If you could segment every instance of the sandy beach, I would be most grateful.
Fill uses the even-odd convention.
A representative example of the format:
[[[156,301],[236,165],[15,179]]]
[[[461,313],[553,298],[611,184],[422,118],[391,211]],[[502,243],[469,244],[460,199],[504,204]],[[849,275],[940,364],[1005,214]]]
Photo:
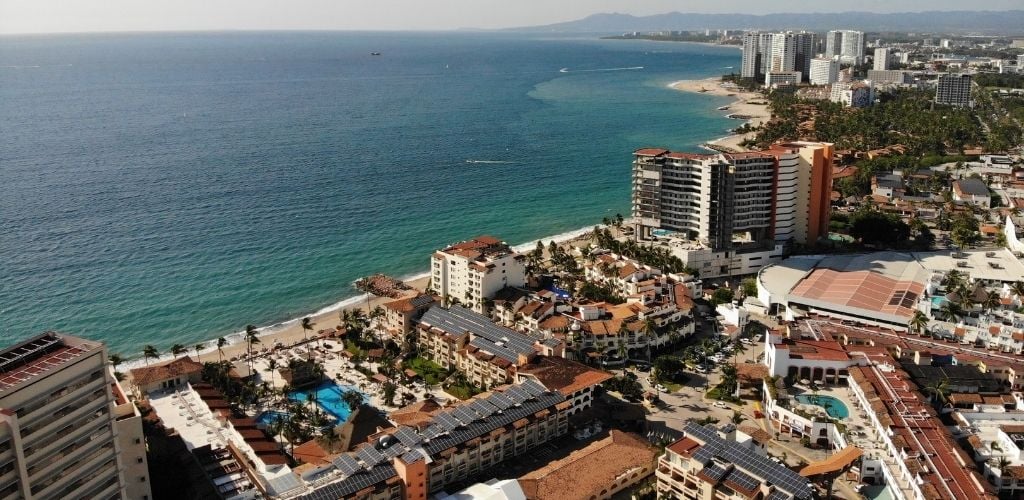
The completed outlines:
[[[316,338],[320,330],[331,329],[341,325],[340,315],[343,311],[361,309],[367,311],[397,299],[364,294],[347,300],[316,313],[308,315],[313,323],[313,330],[304,332],[301,327],[301,318],[292,319],[278,324],[267,326],[258,325],[260,342],[254,349],[260,349],[273,346],[279,342],[288,347],[302,342],[304,337],[310,339]],[[224,337],[230,342],[218,353],[216,348],[217,338],[211,339],[204,342],[198,358],[199,362],[216,361],[221,357],[226,360],[236,357],[243,358],[246,352],[246,344],[242,339],[242,334],[237,333]],[[590,242],[592,226],[542,239],[546,250],[548,242],[554,241],[567,250],[570,245],[582,246]],[[412,289],[404,292],[403,296],[415,295],[424,291],[429,283],[429,275],[424,273],[402,281]],[[121,370],[127,372],[129,369],[167,361],[173,358],[169,352],[161,352],[160,359],[147,362],[142,358],[132,358],[121,365]],[[520,252],[530,251],[535,247],[536,241],[514,246]],[[195,358],[196,352],[193,345],[187,345],[187,354]]]
[[[730,96],[735,98],[734,102],[728,105],[728,110],[723,110],[723,114],[735,114],[751,117],[745,122],[753,126],[760,126],[771,117],[768,105],[752,104],[752,102],[766,102],[765,98],[761,93],[744,91],[731,87],[724,86],[718,77],[713,77],[708,79],[698,80],[682,80],[671,83],[670,88],[682,91],[717,96]],[[720,148],[728,148],[735,151],[747,151],[739,144],[755,133],[749,133],[741,135],[734,134],[705,143]]]

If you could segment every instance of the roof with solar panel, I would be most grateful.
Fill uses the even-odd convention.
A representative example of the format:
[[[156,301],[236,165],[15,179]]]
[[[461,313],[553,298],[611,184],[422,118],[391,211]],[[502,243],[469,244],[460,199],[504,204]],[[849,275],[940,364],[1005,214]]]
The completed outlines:
[[[468,333],[472,336],[469,344],[512,363],[517,363],[520,355],[532,356],[536,354],[534,347],[536,340],[526,335],[511,329],[493,323],[489,318],[458,305],[453,305],[446,309],[438,304],[428,309],[420,321],[421,325],[439,329],[453,335],[460,335]]]
[[[691,456],[693,460],[701,463],[705,467],[699,473],[715,483],[724,483],[747,490],[754,490],[761,484],[772,485],[786,493],[782,498],[811,499],[813,494],[806,479],[794,471],[763,456],[753,453],[741,444],[722,438],[713,426],[704,427],[694,423],[688,423],[684,430],[685,435],[703,443]]]
[[[558,391],[548,391],[535,380],[527,380],[504,391],[496,391],[449,411],[438,413],[424,431],[418,432],[412,427],[400,426],[392,433],[382,437],[373,443],[367,443],[355,452],[342,454],[331,461],[341,479],[320,488],[300,498],[309,500],[332,499],[342,497],[391,478],[397,474],[391,461],[397,457],[408,463],[426,459],[442,451],[460,445],[518,420],[529,417],[544,409],[550,408],[566,399]]]

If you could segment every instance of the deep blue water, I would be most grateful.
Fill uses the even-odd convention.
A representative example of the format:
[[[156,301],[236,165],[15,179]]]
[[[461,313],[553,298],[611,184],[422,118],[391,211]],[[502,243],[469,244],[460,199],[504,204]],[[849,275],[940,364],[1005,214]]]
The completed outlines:
[[[236,332],[246,324],[266,325],[312,312],[353,294],[352,280],[375,271],[403,276],[427,269],[429,252],[447,243],[486,233],[516,244],[592,225],[605,216],[628,212],[630,153],[642,145],[692,149],[735,125],[714,108],[728,101],[666,89],[672,80],[716,75],[740,62],[736,49],[688,44],[483,34],[277,32],[31,36],[0,36],[0,340],[4,344],[49,329],[105,340],[115,352],[134,353],[150,342],[163,349]]]

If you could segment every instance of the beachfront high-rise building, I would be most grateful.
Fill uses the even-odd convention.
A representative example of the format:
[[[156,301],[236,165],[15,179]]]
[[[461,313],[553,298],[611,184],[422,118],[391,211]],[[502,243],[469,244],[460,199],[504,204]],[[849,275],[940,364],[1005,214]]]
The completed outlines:
[[[873,69],[877,71],[883,71],[889,69],[891,57],[889,48],[879,47],[874,50],[873,63]]]
[[[785,33],[776,33],[772,35],[771,55],[766,72],[774,72],[795,71],[797,44],[795,34],[787,32]]]
[[[141,418],[115,381],[107,365],[107,352],[103,344],[57,333],[45,333],[0,351],[0,465],[0,498],[147,498],[151,495],[141,428]]]
[[[760,59],[759,42],[761,33],[757,32],[746,32],[742,37],[741,78],[757,78],[759,73],[760,65]]]
[[[812,244],[826,234],[830,208],[832,144],[796,142],[778,145],[764,152],[704,154],[677,153],[662,149],[641,149],[634,153],[633,176],[633,215],[637,222],[636,236],[647,240],[656,229],[676,232],[715,250],[755,246],[766,247],[787,243]]]
[[[706,154],[676,153],[663,149],[641,149],[634,152],[633,175],[633,216],[637,222],[637,237],[649,238],[654,228],[680,233],[709,247],[725,249],[733,247],[734,241],[765,242],[773,239],[770,232],[775,172],[775,158],[765,153],[728,153]]]
[[[863,31],[841,30],[834,30],[828,32],[826,36],[826,45],[825,56],[830,57],[839,56],[842,63],[855,64],[859,64],[864,60],[865,42]]]
[[[817,34],[810,32],[800,32],[794,34],[794,39],[796,46],[796,52],[794,70],[801,72],[805,79],[809,78],[811,60],[815,57],[817,53],[818,41]]]
[[[970,74],[952,74],[948,73],[939,76],[937,82],[936,88],[935,103],[957,106],[970,106],[971,102],[971,94],[972,78]]]
[[[754,78],[761,82],[767,73],[772,72],[780,73],[797,71],[806,78],[810,68],[810,61],[814,56],[817,45],[817,35],[809,32],[784,32],[776,33],[754,32],[748,32],[743,35],[742,42],[742,49],[741,76],[745,78]]]
[[[809,82],[813,85],[829,85],[837,81],[839,72],[839,62],[837,58],[818,57],[811,60],[809,69],[810,73]]]
[[[493,297],[496,292],[506,287],[523,287],[526,283],[526,259],[524,255],[514,251],[505,242],[489,236],[481,236],[471,240],[458,243],[434,253],[431,258],[431,289],[447,303],[460,303],[479,313],[485,313],[485,300]]]

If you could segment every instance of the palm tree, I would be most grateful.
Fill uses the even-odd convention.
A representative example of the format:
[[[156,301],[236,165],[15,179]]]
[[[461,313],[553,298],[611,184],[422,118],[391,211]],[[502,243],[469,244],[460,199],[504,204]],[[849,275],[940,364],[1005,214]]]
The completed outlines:
[[[947,300],[942,305],[940,309],[940,314],[946,321],[955,322],[964,315],[961,307],[954,302]]]
[[[145,345],[143,351],[143,355],[146,361],[146,365],[148,366],[148,362],[150,358],[156,359],[159,358],[159,352],[154,346],[150,345]]]
[[[988,291],[981,303],[981,306],[987,311],[989,312],[1001,306],[1001,298],[998,292],[992,291]]]
[[[341,397],[342,401],[348,404],[349,408],[354,411],[356,409],[363,403],[363,396],[357,391],[353,390],[349,390],[344,392]]]
[[[1021,299],[1024,300],[1024,281],[1017,281],[1010,285],[1010,290]]]
[[[271,386],[274,386],[274,374],[278,368],[278,364],[276,359],[270,358],[268,362],[268,368],[265,370],[271,374]]]
[[[378,305],[371,310],[369,314],[370,320],[374,321],[377,332],[378,339],[382,340],[383,320],[386,314],[386,312],[384,308]]]
[[[964,278],[961,272],[955,269],[948,272],[943,279],[942,283],[946,288],[947,290],[951,290],[964,283]]]
[[[177,357],[182,354],[187,350],[184,345],[180,344],[174,344],[170,349],[173,357]]]
[[[311,358],[310,353],[310,349],[306,332],[313,330],[313,325],[310,317],[304,317],[301,322],[301,327],[303,331],[303,342],[305,343],[307,352],[307,359]]]
[[[260,339],[258,337],[258,330],[254,325],[250,324],[245,327],[248,356],[248,360],[250,369],[250,374],[254,373],[253,365],[254,361],[252,353],[252,345],[260,343]]]
[[[108,356],[108,360],[112,367],[116,373],[118,365],[124,362],[123,357],[117,353],[112,353]]]
[[[732,424],[737,425],[741,423],[745,418],[745,416],[740,412],[736,410],[734,410],[730,420]]]
[[[217,340],[217,349],[220,362],[223,362],[223,349],[227,344],[227,340],[223,337],[219,337]]]
[[[200,352],[206,348],[205,342],[201,342],[196,344],[193,348],[195,351],[196,357],[198,361],[200,354]]]
[[[927,385],[925,389],[932,397],[933,401],[941,405],[945,405],[948,401],[950,380],[949,382],[948,376],[938,380],[934,380]]]
[[[924,313],[919,310],[915,310],[913,315],[908,324],[908,329],[913,332],[919,335],[924,331],[928,324],[928,317]]]

